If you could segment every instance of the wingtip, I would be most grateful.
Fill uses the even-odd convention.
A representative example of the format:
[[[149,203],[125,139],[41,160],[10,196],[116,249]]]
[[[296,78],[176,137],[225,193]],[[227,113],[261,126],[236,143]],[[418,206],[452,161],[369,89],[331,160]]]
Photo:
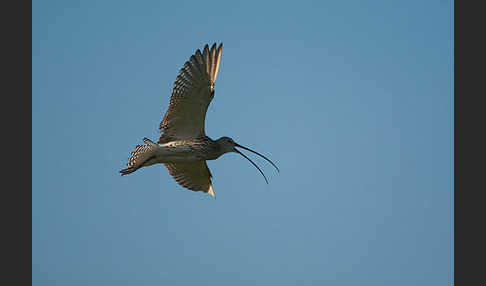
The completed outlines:
[[[211,184],[208,191],[209,192],[207,193],[215,199],[215,195],[212,185]]]

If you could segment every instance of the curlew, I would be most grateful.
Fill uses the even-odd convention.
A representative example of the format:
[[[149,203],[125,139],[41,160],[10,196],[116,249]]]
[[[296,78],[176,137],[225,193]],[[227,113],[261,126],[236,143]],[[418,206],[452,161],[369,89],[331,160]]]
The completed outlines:
[[[145,145],[137,145],[129,158],[126,169],[120,171],[122,176],[132,173],[141,168],[160,163],[164,164],[177,183],[190,190],[203,192],[215,197],[211,179],[212,175],[207,165],[206,160],[214,160],[226,153],[235,152],[241,155],[257,168],[268,185],[268,181],[262,170],[249,158],[235,147],[238,147],[258,155],[266,160],[279,171],[278,167],[269,159],[260,153],[238,144],[228,137],[222,137],[214,141],[205,134],[205,118],[208,107],[214,96],[214,87],[218,72],[222,53],[222,44],[217,47],[214,43],[210,49],[206,44],[202,52],[198,49],[183,66],[175,81],[168,108],[159,127],[162,133],[157,143],[147,138],[143,138]]]

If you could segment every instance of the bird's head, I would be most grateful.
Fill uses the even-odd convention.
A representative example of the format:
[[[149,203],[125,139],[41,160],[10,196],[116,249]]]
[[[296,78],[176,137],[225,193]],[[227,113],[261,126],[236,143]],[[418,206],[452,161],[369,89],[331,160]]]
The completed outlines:
[[[225,153],[231,152],[235,152],[235,146],[236,144],[232,138],[228,137],[222,137],[217,140],[222,152]]]
[[[235,142],[232,138],[228,137],[222,137],[217,140],[217,141],[223,153],[234,152],[239,154],[245,158],[253,164],[260,172],[263,176],[268,185],[268,181],[265,176],[263,172],[252,160],[242,153],[237,149],[235,148],[238,147],[244,149],[258,155],[266,160],[275,167],[278,172],[279,172],[279,170],[277,166],[269,159],[263,155],[259,153],[241,145]]]

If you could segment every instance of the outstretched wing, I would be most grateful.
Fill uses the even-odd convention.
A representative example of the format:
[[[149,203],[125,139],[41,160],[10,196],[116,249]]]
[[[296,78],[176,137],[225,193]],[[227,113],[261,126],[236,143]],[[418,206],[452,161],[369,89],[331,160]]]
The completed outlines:
[[[208,167],[207,166],[206,161],[195,161],[191,162],[184,162],[168,163],[164,163],[168,170],[170,175],[175,179],[177,183],[186,188],[195,191],[201,191],[209,194],[213,197],[215,197],[212,185],[211,178],[212,176]]]
[[[202,52],[198,49],[195,54],[191,56],[179,73],[176,79],[171,97],[169,106],[160,125],[160,129],[163,133],[158,142],[159,144],[168,142],[174,140],[183,140],[205,136],[205,119],[207,109],[214,95],[214,86],[217,76],[221,58],[222,50],[222,43],[217,49],[214,43],[210,50],[207,44]]]

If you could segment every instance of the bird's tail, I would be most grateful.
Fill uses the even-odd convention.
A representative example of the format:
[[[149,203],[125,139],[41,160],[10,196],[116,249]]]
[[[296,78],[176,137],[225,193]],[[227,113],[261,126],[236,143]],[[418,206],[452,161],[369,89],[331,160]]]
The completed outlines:
[[[142,167],[151,160],[155,158],[154,152],[156,144],[144,137],[144,141],[148,145],[137,145],[135,151],[131,152],[127,165],[129,167],[120,171],[122,176],[132,173]]]

